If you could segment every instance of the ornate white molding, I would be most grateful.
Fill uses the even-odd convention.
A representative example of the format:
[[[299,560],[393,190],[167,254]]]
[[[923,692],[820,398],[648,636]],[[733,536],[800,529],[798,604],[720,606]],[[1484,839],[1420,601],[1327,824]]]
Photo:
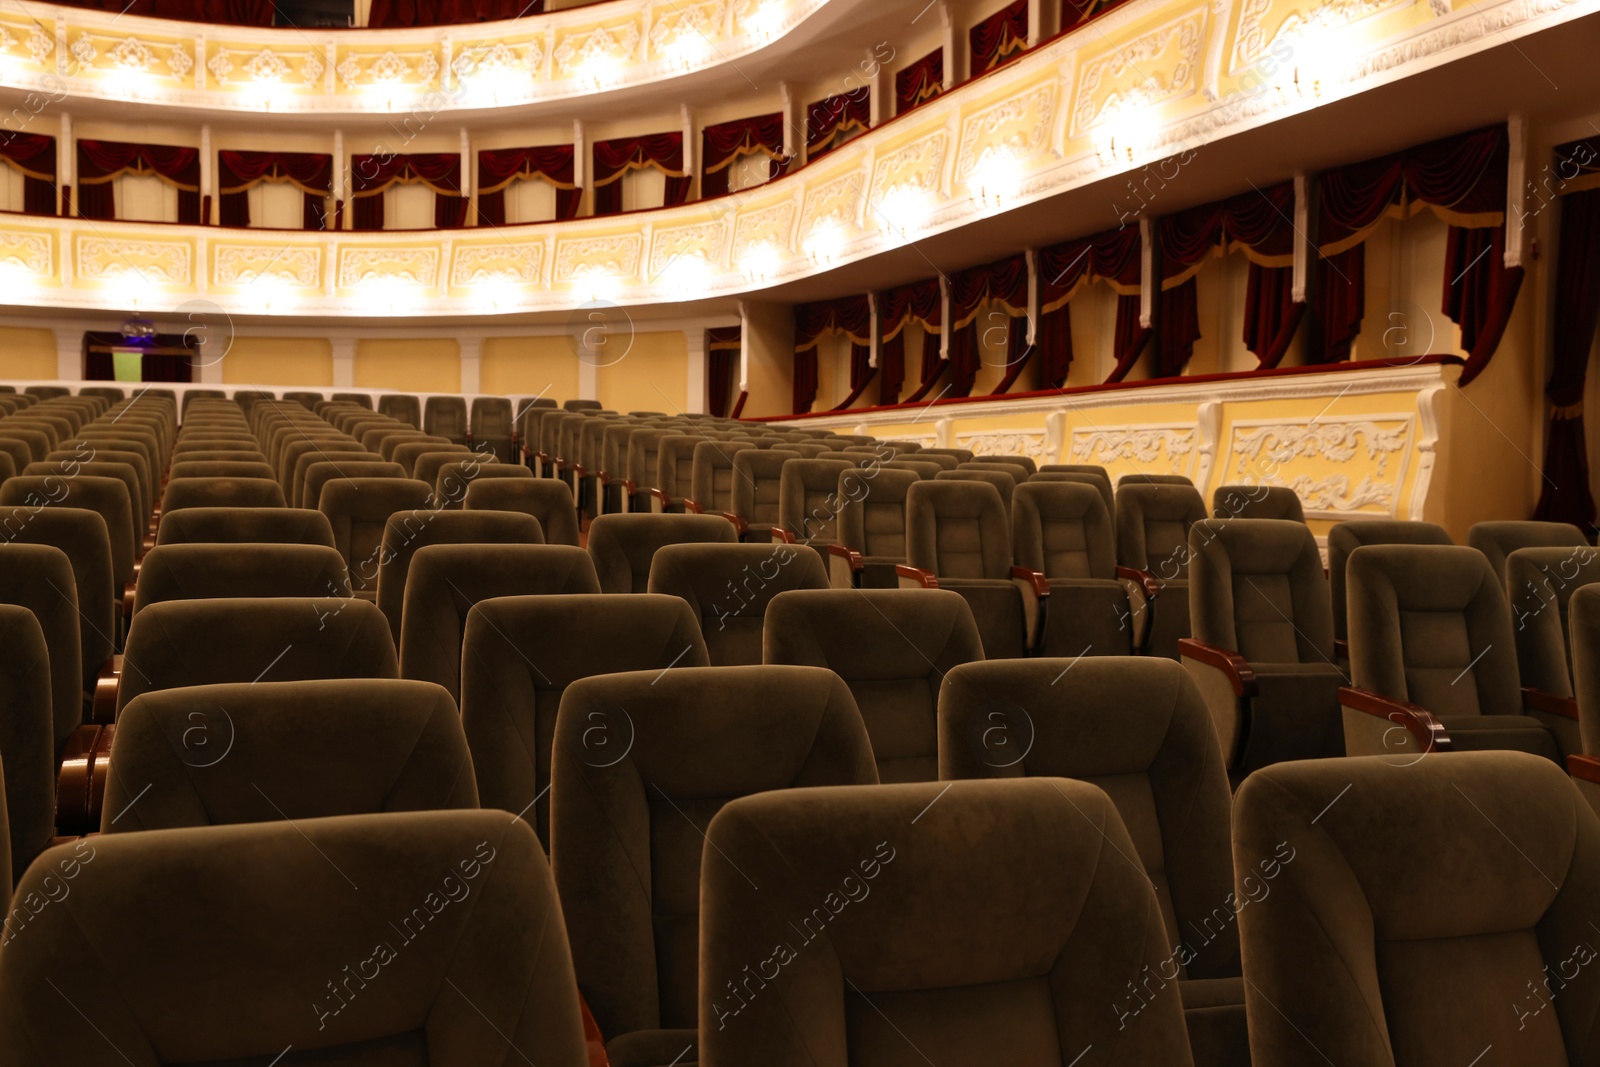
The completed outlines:
[[[268,247],[218,244],[215,249],[214,279],[221,285],[246,285],[264,278],[274,278],[300,287],[315,288],[321,283],[321,249],[313,247],[275,249]]]

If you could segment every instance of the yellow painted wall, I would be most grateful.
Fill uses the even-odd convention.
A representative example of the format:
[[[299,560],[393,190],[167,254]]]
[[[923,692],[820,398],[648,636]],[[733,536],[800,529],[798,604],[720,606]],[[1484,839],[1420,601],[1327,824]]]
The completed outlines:
[[[48,329],[13,327],[0,327],[0,378],[29,379],[55,379],[58,375],[56,344],[53,331]]]
[[[579,360],[573,343],[567,335],[534,337],[490,338],[484,341],[481,360],[480,379],[482,392],[491,394],[543,396],[561,402],[579,397]]]
[[[251,337],[235,337],[220,365],[224,382],[231,385],[278,385],[304,387],[329,387],[333,385],[332,345],[327,339]]]
[[[414,339],[379,339],[358,341],[354,361],[354,385],[359,388],[379,388],[421,392],[457,393],[461,389],[459,344],[450,338],[418,338]]]
[[[605,408],[622,412],[637,410],[676,414],[688,411],[687,390],[688,359],[686,339],[682,331],[636,334],[625,355],[596,369],[596,386],[598,398]],[[702,406],[697,397],[696,409]]]

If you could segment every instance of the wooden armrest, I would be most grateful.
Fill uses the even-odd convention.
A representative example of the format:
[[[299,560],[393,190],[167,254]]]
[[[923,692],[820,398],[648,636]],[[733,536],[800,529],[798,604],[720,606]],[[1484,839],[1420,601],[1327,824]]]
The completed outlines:
[[[829,555],[839,558],[848,564],[852,572],[859,572],[864,570],[864,556],[859,552],[849,547],[838,544],[830,544],[826,546]]]
[[[110,756],[115,730],[114,726],[88,725],[78,727],[69,740],[58,779],[56,820],[58,829],[69,835],[83,835],[99,829]]]
[[[132,582],[125,586],[122,598],[122,610],[125,617],[131,618],[136,598],[137,582]]]
[[[464,443],[470,448],[474,443],[474,434],[469,430],[464,433]]]
[[[550,455],[546,452],[534,450],[531,454],[539,460],[542,464],[546,464],[550,463],[551,459]]]
[[[1532,687],[1522,687],[1523,703],[1525,708],[1578,721],[1579,715],[1575,698],[1569,697],[1562,697],[1544,690]]]
[[[637,490],[637,485],[632,479],[621,479],[621,484],[626,495],[632,496]]]
[[[686,497],[683,501],[686,513],[699,515],[705,513],[703,507],[696,501]]]
[[[92,698],[91,713],[92,721],[96,723],[111,723],[115,717],[122,664],[122,656],[112,656],[103,665],[97,678]]]
[[[1161,586],[1153,574],[1134,568],[1117,565],[1116,570],[1116,577],[1129,581],[1139,586],[1147,600],[1155,600],[1159,595]]]
[[[1426,751],[1448,751],[1454,748],[1447,731],[1432,713],[1416,705],[1392,699],[1372,691],[1346,686],[1338,689],[1340,704],[1346,708],[1389,720],[1405,727]]]
[[[725,519],[734,526],[737,538],[742,539],[749,529],[749,525],[743,517],[735,513],[726,511],[715,512]]]
[[[1180,656],[1191,659],[1223,672],[1228,678],[1237,697],[1244,699],[1254,698],[1259,695],[1259,684],[1250,664],[1238,653],[1191,638],[1181,638],[1178,643]]]
[[[1019,566],[1012,566],[1010,572],[1011,578],[1017,581],[1026,583],[1031,587],[1033,595],[1039,599],[1047,599],[1050,594],[1050,588],[1048,580],[1042,572]]]
[[[664,491],[658,488],[650,488],[648,492],[651,498],[660,501],[664,509],[670,508],[673,501],[671,497]]]
[[[1571,777],[1590,782],[1600,784],[1600,757],[1583,754],[1574,754],[1567,757],[1567,768]]]
[[[931,571],[905,564],[895,564],[896,577],[914,580],[920,584],[922,588],[933,589],[939,589],[938,579]]]
[[[588,473],[587,470],[583,464],[577,462],[570,464],[571,468],[575,471],[576,475],[580,478],[586,477]]]
[[[1336,658],[1340,658],[1348,662],[1350,658],[1350,648],[1348,640],[1342,639],[1335,639],[1335,650]]]

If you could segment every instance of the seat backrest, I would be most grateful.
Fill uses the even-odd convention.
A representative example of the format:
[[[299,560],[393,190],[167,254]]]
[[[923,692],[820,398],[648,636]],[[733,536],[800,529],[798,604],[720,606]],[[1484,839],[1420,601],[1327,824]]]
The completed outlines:
[[[794,460],[784,463],[780,475],[779,500],[779,525],[803,543],[823,545],[839,542],[838,522],[841,501],[836,496],[840,475],[855,468],[851,462],[818,458]]]
[[[733,472],[730,511],[755,524],[774,525],[778,524],[782,467],[788,460],[801,458],[803,454],[788,447],[768,449],[743,449],[733,454]]]
[[[708,439],[701,433],[677,433],[664,436],[658,444],[656,478],[655,486],[663,491],[675,502],[689,496],[692,485],[695,448]]]
[[[608,593],[646,592],[648,586],[650,569],[656,550],[668,544],[699,543],[731,543],[737,539],[733,525],[718,515],[673,515],[617,514],[598,516],[590,525],[587,548],[594,562],[602,591]]]
[[[150,605],[137,615],[130,626],[118,696],[118,711],[145,692],[197,685],[339,678],[398,678],[398,667],[394,646],[382,613],[371,603],[351,598],[229,598],[169,601]]]
[[[554,742],[552,792],[560,798],[552,815],[551,849],[581,991],[603,1034],[696,1026],[698,1013],[698,937],[703,829],[730,799],[760,791],[797,787],[876,784],[871,748],[853,700],[842,681],[823,669],[746,665],[587,677],[572,683],[562,701]],[[623,755],[597,745],[596,725],[609,722],[619,732],[626,727],[632,743]]]
[[[1251,519],[1272,519],[1305,522],[1303,504],[1295,490],[1283,486],[1249,485],[1220,485],[1213,493],[1213,517],[1220,519],[1240,518]]]
[[[470,456],[463,458],[444,463],[437,472],[434,483],[434,493],[437,506],[447,510],[461,510],[469,486],[479,480],[514,478],[531,480],[535,477],[530,469],[519,464],[495,462],[492,456]]]
[[[922,479],[914,472],[881,468],[874,470],[851,470],[840,473],[836,491],[840,504],[838,517],[839,543],[870,557],[902,560],[906,558],[907,534],[906,502],[910,487]]]
[[[191,507],[253,508],[258,507],[281,508],[286,506],[284,494],[277,481],[263,478],[212,477],[208,478],[183,478],[169,482],[162,501],[163,514]]]
[[[1420,545],[1367,545],[1352,552],[1347,569],[1352,684],[1399,700],[1412,702],[1439,716],[1516,714],[1521,710],[1520,682],[1509,609],[1503,588],[1483,554],[1469,547]]]
[[[663,546],[654,555],[647,591],[684,598],[700,625],[712,666],[761,664],[764,617],[772,598],[789,589],[829,589],[829,578],[818,554],[791,544],[680,544]]]
[[[702,894],[702,1063],[802,1067],[819,1062],[818,1036],[827,1035],[829,1062],[880,1065],[933,1061],[984,1063],[999,1037],[1022,1053],[1003,1062],[1069,1065],[1075,1057],[1107,1067],[1192,1063],[1178,982],[1141,978],[1132,997],[1125,975],[1171,974],[1170,948],[1150,883],[1131,857],[1134,845],[1109,797],[1092,785],[1057,778],[1013,782],[963,782],[780,791],[735,799],[712,821]],[[745,960],[790,960],[785,945],[800,959],[777,969],[754,996],[742,995]],[[996,877],[996,872],[1016,873],[1025,864],[1027,878]],[[906,839],[904,830],[915,818],[917,840]]]
[[[569,399],[563,402],[562,407],[569,412],[581,412],[602,409],[602,403],[596,400],[576,399]]]
[[[968,479],[938,480],[916,482],[907,493],[907,558],[910,565],[925,569],[943,578],[966,579],[1009,579],[1012,555],[1009,515],[994,484]]]
[[[748,444],[716,441],[702,441],[692,452],[692,478],[688,495],[705,511],[727,512],[732,510],[735,478],[734,458],[743,451],[762,451]]]
[[[881,465],[883,469],[891,469],[914,472],[920,479],[932,479],[945,469],[942,465],[929,461],[921,461],[913,459],[901,459],[888,462]]]
[[[1316,540],[1304,523],[1292,520],[1217,518],[1196,523],[1190,532],[1190,600],[1193,634],[1198,640],[1235,652],[1251,663],[1334,663],[1331,602]]]
[[[1328,570],[1336,639],[1347,638],[1347,617],[1346,568],[1349,557],[1355,549],[1364,545],[1411,544],[1418,545],[1452,545],[1453,541],[1443,527],[1433,523],[1393,520],[1361,520],[1337,523],[1330,528],[1327,537]]]
[[[73,605],[85,694],[93,689],[93,678],[112,651],[117,625],[115,610],[120,598],[115,594],[110,542],[104,521],[97,512],[74,508],[42,508],[26,505],[14,507],[0,506],[0,540],[11,545],[48,546],[59,550],[67,557],[71,570],[72,587],[62,584],[63,575],[56,567],[33,575],[46,581],[56,595]],[[79,719],[67,724],[64,710],[58,708],[66,734]],[[57,630],[53,625],[48,632],[54,640]]]
[[[1233,821],[1237,871],[1254,874],[1260,889],[1239,913],[1252,1058],[1257,1065],[1305,1063],[1308,1048],[1337,1064],[1469,1063],[1487,1049],[1515,1049],[1515,1063],[1587,1063],[1600,1058],[1600,1038],[1589,1024],[1600,1010],[1600,987],[1584,969],[1593,937],[1590,902],[1600,895],[1600,821],[1559,767],[1526,752],[1455,752],[1441,759],[1389,756],[1284,762],[1256,771],[1239,790]]]
[[[317,403],[325,399],[320,391],[285,391],[282,398],[287,401],[294,401],[309,410]]]
[[[1574,693],[1578,704],[1582,748],[1585,753],[1600,752],[1600,587],[1591,584],[1577,588],[1572,594],[1569,605],[1570,643]]]
[[[1060,660],[1000,660],[959,665],[947,674],[939,697],[939,767],[941,779],[1062,777],[1089,782],[1102,788],[1114,801],[1157,894],[1180,976],[1199,980],[1240,975],[1239,944],[1233,922],[1219,923],[1213,909],[1234,891],[1230,819],[1231,791],[1209,711],[1193,680],[1179,663],[1156,657],[1090,657],[1076,663],[1064,693]]]
[[[434,544],[421,547],[413,556],[405,590],[403,618],[399,648],[402,677],[438,683],[458,700],[461,692],[462,647],[468,615],[478,602],[499,597],[568,594],[598,594],[600,590],[589,555],[574,546],[529,544]]]
[[[932,781],[937,775],[937,697],[942,678],[955,665],[984,659],[981,640],[970,609],[961,595],[945,590],[859,590],[786,591],[774,598],[766,613],[763,662],[828,668],[843,678],[856,700],[872,742],[880,779],[885,782]]]
[[[7,650],[0,660],[0,752],[0,791],[4,796],[0,825],[6,828],[10,855],[0,846],[0,858],[6,861],[7,889],[0,896],[9,897],[9,886],[16,882],[33,858],[49,846],[55,830],[57,752],[52,707],[51,653],[38,620],[27,606],[0,602],[0,646]],[[8,942],[13,929],[8,911],[5,928]]]
[[[1117,481],[1117,488],[1119,492],[1124,486],[1133,485],[1176,485],[1193,487],[1193,480],[1188,476],[1177,474],[1143,473],[1128,473],[1120,476]]]
[[[19,607],[31,613],[40,630],[47,656],[53,755],[59,753],[83,717],[83,696],[86,681],[81,649],[79,605],[73,563],[64,550],[48,543],[35,544],[0,541],[0,604]],[[24,650],[18,645],[15,655],[21,656]],[[98,671],[101,661],[97,659],[93,668]],[[8,650],[4,660],[13,656],[7,645]]]
[[[411,440],[400,444],[392,451],[392,460],[403,467],[408,477],[414,476],[418,461],[425,455],[437,453],[449,453],[463,457],[470,456],[471,450],[465,445],[450,444],[432,440]]]
[[[1094,485],[1079,482],[1056,481],[1042,475],[1017,488],[1012,503],[1013,550],[1016,563],[1055,579],[1115,579],[1115,533],[1103,499]]]
[[[1522,684],[1562,696],[1573,695],[1573,664],[1568,655],[1571,639],[1570,603],[1576,592],[1585,585],[1600,583],[1600,551],[1587,545],[1579,547],[1527,548],[1514,550],[1506,559],[1506,577]],[[1585,747],[1584,752],[1600,751]]]
[[[118,478],[83,475],[71,478],[54,475],[16,476],[0,484],[0,508],[11,506],[35,510],[62,507],[95,511],[105,524],[111,556],[113,579],[119,589],[133,580],[136,542],[131,498],[126,483]]]
[[[626,597],[577,594],[500,597],[480,602],[469,611],[462,646],[462,718],[472,752],[482,804],[518,813],[548,842],[550,760],[557,713],[568,685],[587,676],[645,670],[657,675],[680,668],[707,666],[708,658],[697,620],[680,598],[646,594]],[[599,717],[592,745],[596,752],[611,744],[615,756],[628,746],[627,725],[613,715]]]
[[[1015,485],[1021,485],[1027,482],[1034,472],[1020,463],[995,459],[991,460],[980,458],[971,462],[959,465],[957,469],[965,471],[992,471],[1005,473],[1011,476]]]
[[[1467,544],[1483,552],[1497,575],[1506,579],[1506,559],[1514,551],[1524,548],[1581,548],[1591,546],[1591,540],[1576,526],[1567,523],[1530,521],[1489,521],[1474,524],[1468,531]]]
[[[346,564],[337,551],[322,545],[288,544],[196,544],[163,544],[151,549],[142,562],[133,609],[136,614],[152,604],[173,600],[251,597],[346,597],[351,595]]]
[[[421,428],[420,402],[418,396],[402,394],[386,394],[379,398],[377,410],[381,413],[415,428]]]
[[[575,546],[580,544],[580,530],[571,489],[564,481],[546,478],[503,478],[473,481],[468,487],[463,502],[464,510],[512,511],[530,515],[539,522],[545,543]]]
[[[382,459],[378,454],[369,452],[355,440],[346,438],[289,441],[282,450],[279,471],[280,485],[287,497],[293,496],[303,480],[304,473],[312,464],[323,461],[341,462],[367,460],[376,461]]]
[[[514,430],[511,401],[507,398],[501,397],[481,396],[473,399],[470,411],[471,427],[474,437],[498,437],[509,438]]]
[[[331,399],[336,402],[345,402],[371,412],[374,408],[372,396],[367,393],[345,392],[334,392]],[[238,399],[237,393],[234,399]]]
[[[272,467],[263,461],[205,461],[174,462],[169,471],[169,479],[229,477],[236,478],[273,478]]]
[[[318,508],[327,518],[333,533],[335,546],[347,561],[353,591],[376,590],[384,532],[392,516],[401,513],[424,515],[431,512],[431,485],[414,479],[361,477],[329,481],[322,489]]]
[[[180,512],[163,515],[157,529],[156,545],[209,542],[216,543],[262,543],[303,544],[335,546],[333,531],[327,516],[317,511],[294,508],[270,509],[190,508]]]
[[[488,545],[535,545],[544,543],[538,521],[528,515],[515,512],[483,511],[421,511],[394,514],[383,533],[377,568],[377,604],[389,621],[396,646],[400,644],[407,580],[413,555],[427,545],[457,544]]]
[[[1192,484],[1154,483],[1125,476],[1119,483],[1115,499],[1119,564],[1149,572],[1162,581],[1184,580],[1188,574],[1188,539],[1190,526],[1208,517],[1203,500]]]
[[[477,808],[478,800],[466,743],[455,702],[438,685],[387,679],[343,679],[207,685],[147,692],[124,707],[117,722],[117,757],[107,776],[102,834],[387,812]]]
[[[549,870],[533,834],[496,811],[436,811],[394,813],[172,830],[153,843],[149,835],[112,835],[46,852],[19,890],[45,900],[72,870],[71,902],[42,909],[10,946],[0,971],[0,1058],[9,1062],[96,1063],[111,1049],[128,1049],[152,1064],[157,1048],[172,1062],[241,1062],[282,1039],[332,1064],[480,1062],[510,1047],[543,1067],[574,1067],[587,1061],[572,965]],[[216,976],[196,986],[182,1013],[133,992],[179,983],[184,973]],[[52,982],[93,1009],[98,1024],[79,1028],[51,1024],[64,1005]],[[265,878],[243,872],[240,857],[261,857]],[[392,907],[375,907],[369,896],[379,888]]]
[[[463,440],[468,429],[468,412],[465,400],[459,396],[429,396],[425,402],[423,415],[425,432],[453,440]]]
[[[76,459],[52,460],[47,458],[44,462],[32,464],[17,473],[26,476],[56,477],[70,482],[86,475],[117,480],[124,484],[130,504],[130,518],[136,538],[141,543],[151,517],[150,504],[145,484],[138,471],[131,463],[118,461],[96,453],[94,459],[83,463]]]
[[[661,440],[677,433],[673,430],[653,428],[639,430],[629,436],[626,464],[626,479],[633,482],[638,492],[650,488],[658,488],[656,478],[659,467],[659,451]]]

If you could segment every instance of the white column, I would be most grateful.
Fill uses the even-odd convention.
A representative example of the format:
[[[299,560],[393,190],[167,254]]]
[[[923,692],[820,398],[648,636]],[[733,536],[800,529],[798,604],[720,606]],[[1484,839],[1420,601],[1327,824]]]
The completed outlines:
[[[684,172],[692,179],[696,174],[698,162],[698,148],[697,123],[690,107],[686,104],[680,106],[680,119],[683,141],[683,160]]]
[[[477,184],[474,165],[475,156],[471,149],[470,135],[464,125],[459,132],[459,150],[461,162],[462,182],[461,192],[467,203],[467,224],[472,224],[476,217],[475,209]]]
[[[202,208],[205,209],[209,199],[209,209],[203,211],[200,225],[211,225],[217,216],[218,209],[216,191],[215,163],[212,148],[211,126],[203,123],[200,130],[200,193]]]
[[[333,387],[338,388],[349,389],[354,387],[354,363],[356,348],[356,338],[352,336],[336,336],[331,339],[333,371]]]
[[[707,380],[707,365],[708,357],[705,328],[683,330],[687,352],[687,369],[685,414],[703,414],[706,410]]]
[[[199,363],[197,367],[199,374],[199,383],[206,385],[219,385],[224,383],[223,367],[227,348],[232,342],[232,337],[218,337],[210,328],[199,331]]]
[[[941,293],[941,322],[940,359],[949,360],[951,338],[954,331],[948,276],[941,273],[939,277]]]
[[[1146,216],[1140,218],[1140,225],[1142,242],[1141,261],[1140,324],[1144,328],[1151,328],[1155,288],[1153,253],[1153,231],[1150,219]]]
[[[954,24],[953,11],[947,0],[940,0],[939,13],[944,36],[943,51],[943,88],[946,92],[954,87],[958,79],[958,65],[960,58],[958,47],[958,38]]]
[[[869,366],[875,368],[879,367],[879,360],[881,344],[880,337],[880,326],[878,296],[875,291],[869,291],[868,295],[869,305],[869,336],[870,340],[869,357]]]
[[[584,204],[593,204],[592,191],[588,189],[589,151],[583,121],[575,120],[573,124],[574,168],[574,183],[581,191],[578,214],[584,214]]]
[[[82,348],[84,332],[81,327],[59,326],[53,329],[57,352],[57,378],[67,381],[81,380],[83,376],[83,357]]]
[[[344,153],[344,145],[342,129],[336,129],[333,134],[332,183],[332,194],[335,209],[347,199],[346,176],[348,163]],[[346,203],[346,218],[340,228],[348,228],[349,203]]]
[[[869,127],[876,128],[884,119],[884,69],[874,50],[868,48],[863,69],[873,71],[867,82],[869,91]]]
[[[481,393],[481,361],[483,345],[483,338],[474,336],[463,336],[458,338],[460,365],[460,389],[463,394],[471,395]]]
[[[1294,242],[1292,284],[1292,301],[1298,303],[1305,303],[1307,294],[1307,281],[1312,250],[1309,233],[1309,178],[1302,170],[1294,175],[1294,225],[1296,232]]]
[[[1037,334],[1040,315],[1039,282],[1037,266],[1037,251],[1030,248],[1025,251],[1025,255],[1028,272],[1027,344],[1032,345],[1037,343]]]
[[[792,160],[797,160],[802,138],[797,127],[795,104],[792,89],[786,81],[780,84],[782,102],[783,150],[786,157]]]
[[[58,194],[56,200],[56,212],[60,214],[61,208],[60,186],[75,186],[75,145],[70,114],[63,112],[60,116],[60,127],[57,142],[57,172]]]
[[[737,393],[734,397],[730,399],[730,403],[736,403],[738,394],[742,394],[748,392],[748,371],[750,352],[750,331],[748,305],[743,301],[739,301],[739,307],[741,322],[741,343]]]
[[[1525,237],[1524,217],[1525,209],[1527,128],[1525,116],[1519,113],[1508,116],[1509,156],[1508,160],[1507,201],[1505,216],[1505,243],[1503,261],[1506,268],[1522,266]]]
[[[1031,48],[1037,45],[1043,38],[1045,11],[1046,6],[1042,0],[1028,0],[1028,36],[1027,45]]]

